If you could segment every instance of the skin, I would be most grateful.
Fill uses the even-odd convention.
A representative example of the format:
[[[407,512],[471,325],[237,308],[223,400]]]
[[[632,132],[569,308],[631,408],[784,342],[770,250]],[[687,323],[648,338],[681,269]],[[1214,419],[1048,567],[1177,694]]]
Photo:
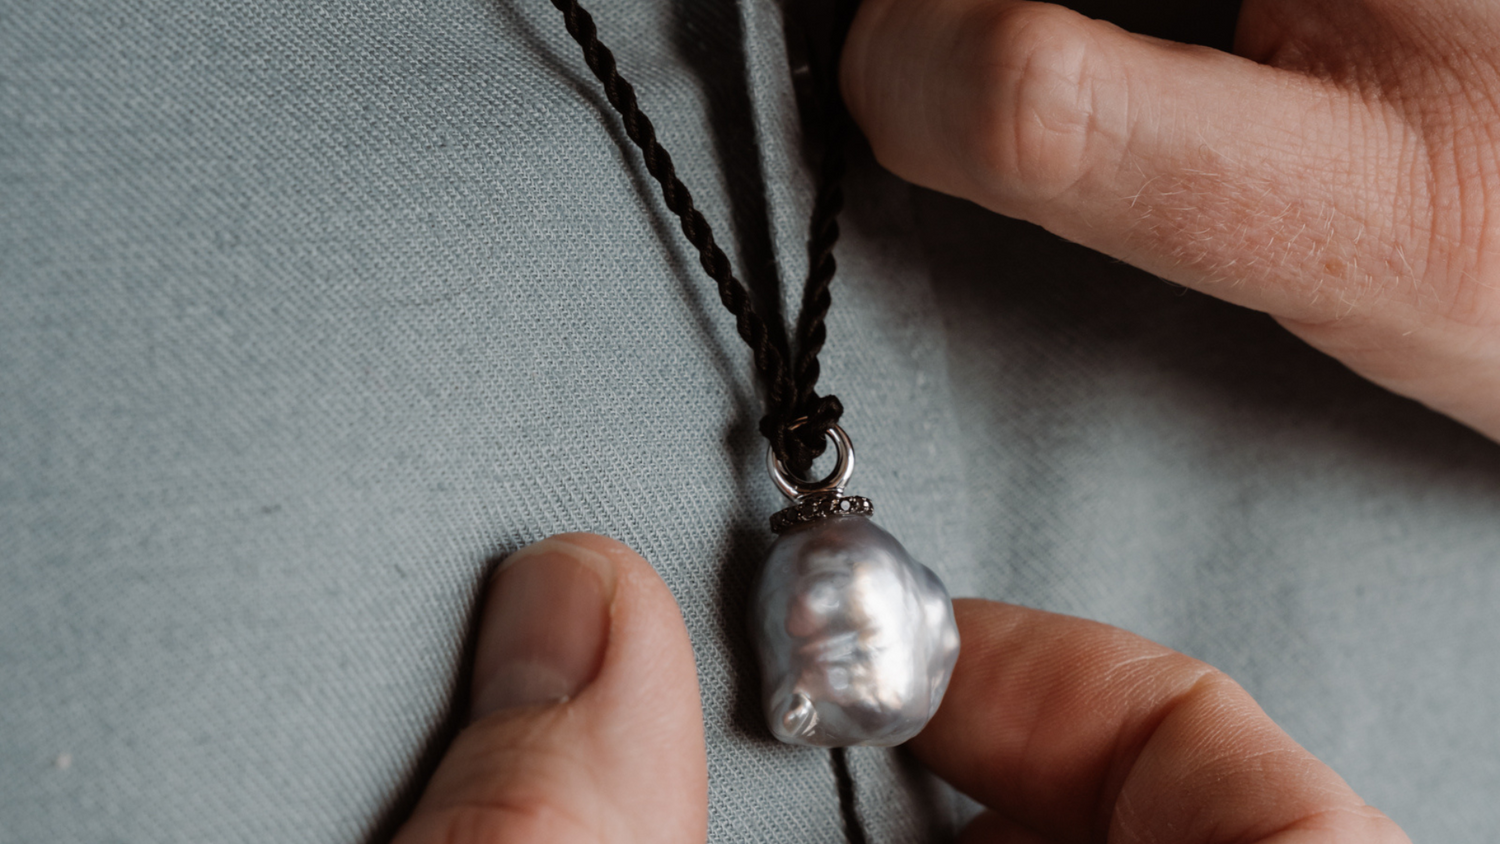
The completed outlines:
[[[527,547],[511,558],[549,550],[575,554],[612,584],[607,638],[596,676],[568,700],[500,708],[474,720],[454,741],[394,844],[560,844],[704,841],[707,825],[707,768],[697,676],[691,647],[680,611],[665,584],[646,561],[618,541],[588,534],[564,534]],[[495,612],[506,578],[492,578],[481,626],[473,687],[475,705],[481,705],[495,667],[491,658],[500,613]],[[547,626],[566,627],[543,609],[540,615]]]
[[[941,709],[910,747],[932,770],[990,808],[963,832],[964,844],[1029,844],[1100,841],[1163,844],[1391,844],[1410,841],[1391,821],[1365,803],[1334,773],[1279,729],[1237,684],[1211,667],[1115,627],[990,601],[968,599],[955,602],[963,649]],[[707,769],[696,671],[686,629],[668,590],[649,564],[617,541],[571,533],[522,550],[520,557],[542,546],[582,548],[612,588],[607,643],[595,678],[567,700],[506,707],[484,714],[458,736],[396,844],[684,844],[706,840]],[[482,619],[475,680],[476,698],[486,695],[489,639],[501,618],[491,611]],[[491,584],[491,609],[507,585],[503,576]]]
[[[1269,313],[1293,333],[1372,380],[1500,440],[1500,4],[1462,0],[1246,0],[1232,54],[1142,37],[1053,5],[1012,0],[864,0],[843,56],[844,98],[884,166],[913,182],[975,201],[1211,295]],[[1170,844],[1396,844],[1410,839],[1276,726],[1237,684],[1211,667],[1106,625],[987,601],[956,601],[963,650],[941,710],[910,747],[932,770],[988,807],[962,834],[965,844],[1092,842]],[[399,840],[400,844],[699,842],[706,838],[706,767],[696,674],[680,612],[649,564],[612,540],[577,534],[552,540],[588,549],[612,589],[606,646],[595,678],[569,699],[490,711],[459,736]],[[483,646],[474,687],[485,686]]]
[[[1242,7],[1233,54],[1136,35],[1055,5],[1011,0],[865,0],[850,33],[840,76],[846,101],[882,164],[904,178],[1022,219],[1186,286],[1270,314],[1296,335],[1373,381],[1465,423],[1493,439],[1500,438],[1500,84],[1500,5],[1466,0],[1249,0]]]

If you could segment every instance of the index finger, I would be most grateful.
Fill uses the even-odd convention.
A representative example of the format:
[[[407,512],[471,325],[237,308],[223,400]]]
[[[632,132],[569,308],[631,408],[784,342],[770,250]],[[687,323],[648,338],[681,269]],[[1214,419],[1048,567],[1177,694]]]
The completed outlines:
[[[1316,323],[1351,314],[1350,302],[1401,296],[1379,244],[1395,240],[1394,211],[1403,177],[1382,146],[1352,146],[1367,124],[1383,125],[1379,109],[1331,83],[1215,50],[1142,37],[1058,5],[1017,0],[864,1],[844,52],[842,80],[847,101],[881,163],[904,178],[1021,219],[1163,277],[1284,319]],[[1408,249],[1414,268],[1425,258]]]
[[[1013,822],[1049,840],[1213,844],[1232,842],[1410,843],[1394,823],[1359,798],[1341,778],[1278,728],[1245,691],[1224,674],[1203,663],[1119,629],[1081,619],[975,599],[954,602],[963,648],[939,713],[909,746],[936,774]]]

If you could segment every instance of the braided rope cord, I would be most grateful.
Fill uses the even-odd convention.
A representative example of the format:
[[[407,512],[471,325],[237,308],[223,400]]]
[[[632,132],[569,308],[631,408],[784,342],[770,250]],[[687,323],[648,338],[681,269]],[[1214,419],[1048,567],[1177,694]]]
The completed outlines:
[[[832,114],[809,231],[809,267],[796,329],[797,358],[788,369],[789,350],[781,348],[754,307],[748,291],[733,272],[730,261],[714,239],[710,225],[694,205],[689,189],[677,178],[670,155],[657,140],[653,124],[640,109],[632,86],[619,73],[612,52],[599,41],[592,17],[576,0],[551,0],[563,15],[567,30],[582,49],[586,64],[603,86],[608,101],[622,119],[628,137],[641,151],[649,174],[659,183],[666,206],[679,218],[682,232],[698,251],[702,268],[717,283],[721,302],[735,318],[737,332],[751,349],[754,365],[765,386],[768,411],[758,426],[777,456],[794,475],[806,477],[813,460],[826,449],[826,432],[839,420],[844,408],[835,395],[818,396],[815,387],[821,371],[817,358],[826,340],[825,317],[831,305],[830,286],[838,266],[832,251],[840,235],[837,219],[843,203],[841,184],[845,166],[843,147],[852,128],[835,86],[826,85],[821,94],[831,106]],[[853,779],[843,747],[831,752],[845,836],[849,844],[866,844],[867,838],[857,808]],[[837,58],[858,0],[839,0],[836,12]]]
[[[619,73],[613,53],[599,40],[593,18],[576,0],[550,0],[563,15],[567,31],[581,47],[586,64],[603,87],[608,101],[621,118],[627,135],[641,152],[648,172],[659,184],[665,205],[679,218],[682,233],[698,251],[700,264],[717,285],[721,303],[734,317],[737,332],[751,350],[754,367],[765,388],[767,411],[758,426],[779,459],[795,476],[806,477],[813,460],[826,449],[826,432],[839,420],[844,408],[835,395],[819,396],[815,390],[820,371],[817,357],[826,339],[825,318],[831,303],[829,288],[837,265],[831,253],[840,233],[835,219],[842,206],[843,142],[848,135],[849,120],[840,103],[830,133],[830,144],[822,162],[818,192],[810,225],[809,254],[810,263],[796,335],[797,356],[792,367],[790,350],[783,348],[755,309],[749,291],[735,275],[729,259],[716,242],[709,223],[695,207],[689,190],[678,178],[670,155],[657,139],[654,126],[640,108],[632,85]]]
[[[809,424],[820,434],[836,422],[843,409],[836,396],[818,397],[814,389],[821,373],[817,358],[826,340],[825,317],[831,305],[830,286],[838,267],[833,251],[840,235],[837,219],[843,205],[842,181],[846,165],[845,149],[852,122],[838,92],[836,65],[858,5],[858,0],[837,0],[834,15],[835,44],[832,53],[833,67],[824,69],[818,94],[829,114],[823,159],[821,163],[817,195],[810,221],[808,248],[809,264],[796,332],[797,355],[793,380],[798,389],[797,406],[810,409]],[[832,415],[827,421],[818,413]]]

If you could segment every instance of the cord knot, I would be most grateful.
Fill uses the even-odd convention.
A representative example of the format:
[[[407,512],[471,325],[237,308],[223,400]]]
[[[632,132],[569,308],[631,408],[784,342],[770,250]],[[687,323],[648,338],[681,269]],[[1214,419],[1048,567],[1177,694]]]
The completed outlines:
[[[827,433],[831,427],[839,422],[844,409],[839,399],[834,395],[814,396],[809,401],[791,412],[783,415],[767,414],[759,424],[760,432],[766,437],[778,459],[792,476],[806,479],[814,460],[827,449]]]

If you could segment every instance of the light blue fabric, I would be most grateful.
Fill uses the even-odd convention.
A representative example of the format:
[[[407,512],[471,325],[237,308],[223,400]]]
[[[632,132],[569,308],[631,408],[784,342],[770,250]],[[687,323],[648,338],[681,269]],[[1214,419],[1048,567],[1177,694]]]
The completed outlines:
[[[840,837],[827,754],[776,745],[759,726],[743,633],[744,594],[769,537],[763,518],[780,504],[764,475],[747,354],[549,5],[539,0],[352,3],[0,0],[0,842],[355,842],[385,831],[442,737],[476,587],[488,561],[557,530],[596,530],[628,541],[656,565],[681,602],[698,658],[708,727],[712,842],[826,842]],[[1226,668],[1299,740],[1423,841],[1491,842],[1500,834],[1493,796],[1500,791],[1500,447],[1357,379],[1255,315],[1174,288],[1022,225],[902,184],[860,157],[852,173],[823,383],[842,398],[861,459],[855,486],[876,501],[880,521],[961,594],[981,594],[1117,623]],[[596,17],[697,199],[750,279],[796,298],[810,197],[778,8],[769,1],[644,3],[597,2]],[[895,753],[860,749],[851,758],[874,842],[942,839],[963,807]]]

